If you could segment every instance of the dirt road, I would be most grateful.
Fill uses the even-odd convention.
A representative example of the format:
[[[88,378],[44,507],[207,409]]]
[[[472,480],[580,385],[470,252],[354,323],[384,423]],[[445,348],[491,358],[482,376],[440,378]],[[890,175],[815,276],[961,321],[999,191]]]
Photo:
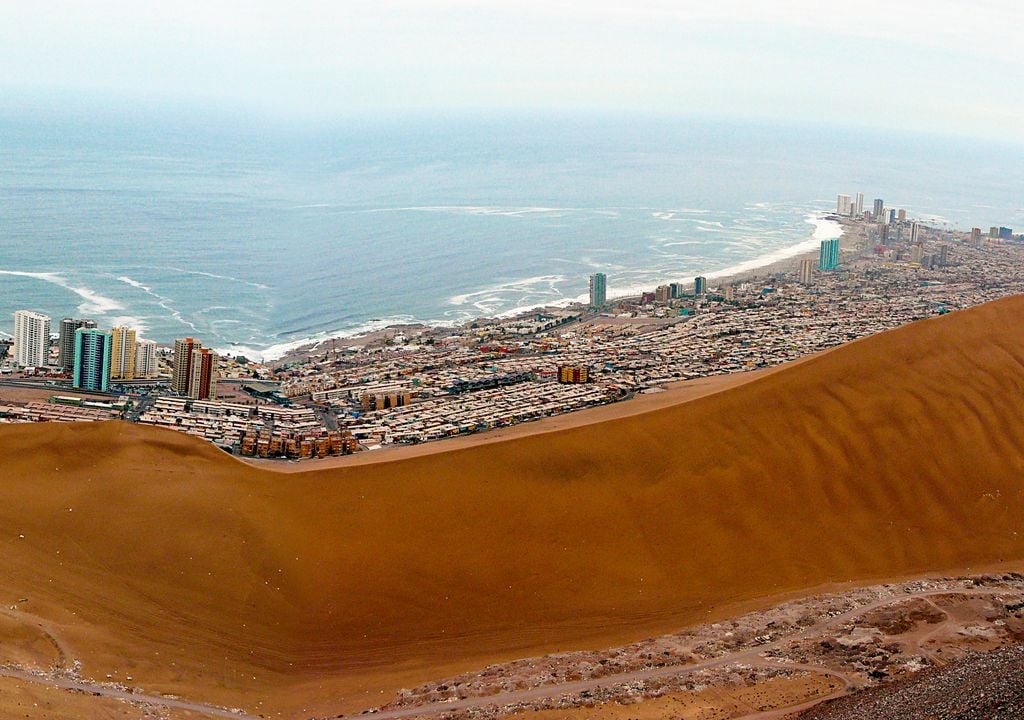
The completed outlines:
[[[829,698],[857,689],[863,684],[863,680],[847,673],[822,666],[794,663],[762,657],[767,651],[779,649],[792,642],[810,638],[876,609],[914,599],[943,595],[963,595],[967,596],[1013,594],[1010,589],[976,588],[968,590],[946,589],[914,592],[881,599],[833,616],[800,631],[783,636],[767,643],[700,662],[651,668],[594,678],[535,687],[511,692],[381,710],[363,711],[375,720],[395,720],[491,706],[505,706],[558,697],[602,688],[658,679],[681,677],[700,671],[738,664],[760,667],[786,668],[821,673],[837,677],[845,683],[842,693],[831,694]],[[783,710],[783,715],[794,712],[795,708]],[[759,714],[750,717],[782,717]],[[818,698],[809,707],[828,698]]]

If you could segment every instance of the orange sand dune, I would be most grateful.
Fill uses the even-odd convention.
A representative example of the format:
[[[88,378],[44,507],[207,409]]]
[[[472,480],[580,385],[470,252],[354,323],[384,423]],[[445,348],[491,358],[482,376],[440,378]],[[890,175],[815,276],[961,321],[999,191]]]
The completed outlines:
[[[551,650],[604,645],[668,631],[766,596],[832,583],[1024,561],[1024,298],[1011,298],[867,339],[690,402],[577,427],[393,462],[283,475],[245,465],[200,441],[173,432],[123,424],[11,426],[0,429],[0,602],[47,619],[92,677],[132,678],[141,687],[295,718],[379,704],[394,688],[496,660]]]

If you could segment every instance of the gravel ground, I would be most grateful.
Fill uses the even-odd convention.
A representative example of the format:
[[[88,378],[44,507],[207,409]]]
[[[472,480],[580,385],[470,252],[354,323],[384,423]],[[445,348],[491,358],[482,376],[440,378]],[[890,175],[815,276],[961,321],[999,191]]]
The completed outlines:
[[[892,684],[879,687],[824,704],[799,716],[799,720],[1013,720],[1024,719],[1024,645],[1015,645],[984,653],[973,654],[944,667],[928,670]]]

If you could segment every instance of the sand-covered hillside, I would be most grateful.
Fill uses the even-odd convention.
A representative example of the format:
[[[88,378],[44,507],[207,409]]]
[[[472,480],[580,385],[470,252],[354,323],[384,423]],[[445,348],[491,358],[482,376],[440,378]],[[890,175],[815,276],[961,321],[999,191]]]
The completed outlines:
[[[377,705],[395,688],[503,659],[550,650],[606,645],[680,627],[772,595],[833,583],[1024,561],[1024,298],[1011,298],[867,339],[692,402],[590,425],[390,462],[287,475],[250,467],[187,435],[119,423],[0,427],[0,605],[44,619],[83,663],[83,676],[124,678],[145,688],[292,717]],[[41,644],[22,629],[0,624],[0,663]]]

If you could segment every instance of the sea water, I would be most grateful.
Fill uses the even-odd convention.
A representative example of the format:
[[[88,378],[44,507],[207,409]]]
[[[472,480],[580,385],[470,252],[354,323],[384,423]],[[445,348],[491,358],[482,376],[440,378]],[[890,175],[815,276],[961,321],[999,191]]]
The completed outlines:
[[[309,339],[363,331],[398,322],[453,323],[585,298],[589,273],[606,272],[610,298],[758,265],[808,249],[838,231],[823,215],[835,207],[835,194],[864,192],[867,209],[875,197],[929,221],[957,227],[1024,226],[1024,153],[1019,146],[793,125],[773,126],[703,120],[608,117],[438,117],[309,125],[259,122],[249,119],[146,115],[96,118],[0,113],[0,331],[10,333],[15,309],[36,309],[54,317],[92,317],[103,327],[129,323],[160,343],[188,334],[221,351],[271,359]]]

